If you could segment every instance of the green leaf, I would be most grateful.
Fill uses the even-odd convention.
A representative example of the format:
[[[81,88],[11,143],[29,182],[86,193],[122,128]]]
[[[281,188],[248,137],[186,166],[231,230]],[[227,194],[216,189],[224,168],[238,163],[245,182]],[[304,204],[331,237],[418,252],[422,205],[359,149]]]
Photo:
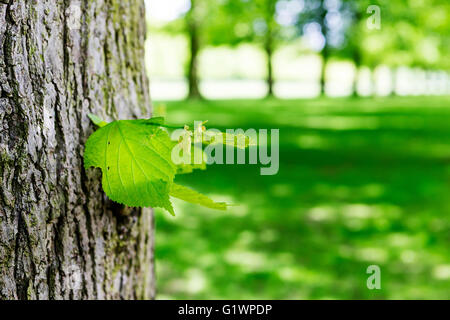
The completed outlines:
[[[154,118],[146,120],[121,120],[112,122],[99,129],[90,136],[86,144],[84,159],[85,168],[98,167],[102,169],[102,186],[107,196],[112,200],[129,206],[144,207],[161,207],[174,214],[169,196],[176,170],[176,167],[171,160],[171,152],[173,144],[167,133],[158,126],[153,125]]]
[[[200,148],[199,148],[195,146],[192,147],[191,156],[191,162],[190,164],[186,164],[182,163],[178,165],[177,166],[177,170],[176,174],[186,174],[191,173],[195,170],[206,170],[207,165],[206,160],[207,160],[207,156],[205,152]],[[196,164],[195,161],[195,155],[199,152],[202,156],[201,163]]]
[[[172,185],[170,195],[176,198],[195,204],[201,205],[209,208],[221,210],[226,210],[228,205],[223,202],[215,202],[210,198],[191,189],[174,183]]]
[[[89,113],[88,116],[93,123],[99,127],[103,127],[109,124],[102,119],[96,115]]]

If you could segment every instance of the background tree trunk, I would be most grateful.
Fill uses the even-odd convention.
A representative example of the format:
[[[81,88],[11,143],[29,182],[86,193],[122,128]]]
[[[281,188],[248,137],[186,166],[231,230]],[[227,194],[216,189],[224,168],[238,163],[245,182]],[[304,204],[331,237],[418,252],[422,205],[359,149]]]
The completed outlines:
[[[272,31],[269,29],[266,36],[264,48],[266,53],[267,59],[267,75],[266,82],[268,90],[267,91],[267,97],[271,97],[274,95],[274,91],[273,64],[273,46]]]
[[[397,69],[396,67],[392,67],[390,70],[391,80],[391,89],[390,96],[396,96],[397,94]]]
[[[320,21],[321,31],[324,38],[325,42],[324,46],[321,52],[322,60],[320,75],[320,96],[326,96],[326,85],[327,81],[326,76],[327,67],[330,54],[329,49],[328,32],[328,28],[326,24],[326,16],[328,12],[325,4],[325,0],[321,0],[320,5]]]
[[[187,28],[189,39],[189,49],[190,55],[188,63],[188,72],[187,76],[188,80],[188,98],[193,99],[202,98],[199,87],[198,64],[198,59],[200,48],[200,42],[198,32],[198,18],[196,14],[196,8],[195,1],[191,0],[191,7],[188,13],[187,24]]]
[[[274,80],[273,61],[273,55],[276,48],[276,42],[275,44],[276,34],[276,27],[277,23],[275,19],[276,12],[276,8],[277,0],[270,0],[264,2],[264,17],[267,30],[266,30],[263,41],[263,47],[266,54],[267,61],[266,66],[266,71],[267,73],[266,78],[267,92],[266,97],[274,97],[274,86],[275,78]]]
[[[329,54],[327,46],[326,44],[322,51],[322,62],[320,74],[320,96],[326,96],[327,73],[327,69],[329,56]]]
[[[145,12],[143,0],[74,0],[56,1],[0,0],[0,299],[107,299],[152,298],[154,293],[153,250],[153,211],[124,208],[109,201],[101,190],[100,170],[84,171],[82,158],[85,141],[94,128],[87,117],[90,112],[108,119],[149,116],[148,82],[144,68]]]
[[[352,96],[355,97],[359,97],[358,87],[359,79],[359,75],[361,67],[361,54],[358,48],[354,48],[352,53],[354,65],[355,65],[355,71],[352,88]]]

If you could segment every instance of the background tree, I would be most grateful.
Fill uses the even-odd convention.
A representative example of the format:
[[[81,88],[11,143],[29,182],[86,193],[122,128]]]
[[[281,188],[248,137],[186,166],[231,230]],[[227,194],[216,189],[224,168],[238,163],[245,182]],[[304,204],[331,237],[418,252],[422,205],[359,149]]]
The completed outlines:
[[[367,8],[370,4],[369,2],[364,0],[360,1],[344,0],[344,4],[346,8],[346,13],[345,17],[347,22],[347,25],[344,31],[345,37],[345,43],[340,52],[344,58],[350,59],[353,63],[355,68],[352,89],[352,95],[355,97],[359,96],[358,87],[359,75],[363,60],[363,52],[361,44],[363,37],[364,31],[367,26],[366,22],[368,17],[366,12]]]
[[[261,30],[255,30],[256,36],[262,38],[263,47],[266,54],[267,64],[266,84],[268,89],[267,96],[273,96],[274,77],[273,72],[273,54],[276,48],[277,43],[276,43],[279,32],[279,26],[275,20],[276,6],[277,0],[264,0],[266,1],[256,2],[257,8],[256,12],[261,16],[261,21],[264,21],[264,25],[261,25]]]
[[[172,34],[183,34],[187,37],[188,47],[188,53],[185,70],[185,76],[188,83],[188,99],[194,99],[202,98],[199,86],[200,81],[199,70],[199,55],[202,49],[208,42],[209,34],[211,31],[211,24],[218,20],[218,13],[222,4],[220,0],[187,0],[189,9],[178,18],[162,26],[155,28],[155,31],[163,31]]]
[[[82,155],[85,141],[94,129],[88,118],[88,113],[95,113],[107,119],[141,117],[149,116],[148,83],[144,67],[145,13],[143,1],[137,0],[31,2],[24,0],[0,3],[0,299],[107,299],[150,298],[154,296],[153,253],[153,219],[151,210],[126,208],[110,202],[101,190],[99,170],[84,170]]]
[[[200,10],[198,4],[200,0],[190,0],[190,8],[186,16],[186,28],[189,39],[189,57],[187,70],[188,86],[188,98],[200,98],[201,96],[199,88],[198,61],[198,57],[200,49],[201,42],[200,35],[201,21],[201,17],[199,16]]]
[[[342,54],[342,50],[347,42],[346,33],[350,26],[351,22],[351,3],[347,1],[335,0],[305,0],[303,9],[300,11],[297,23],[297,27],[301,35],[309,37],[313,37],[315,43],[313,49],[319,52],[322,58],[322,65],[320,75],[320,95],[326,95],[326,79],[327,67],[330,57]]]
[[[427,69],[448,69],[444,53],[449,39],[445,36],[448,25],[449,5],[447,1],[435,0],[425,6],[415,1],[390,1],[381,0],[373,1],[348,1],[349,7],[352,12],[352,27],[348,29],[347,36],[349,40],[345,50],[353,61],[357,70],[362,66],[370,67],[373,75],[377,66],[382,65],[390,67],[392,78],[392,94],[395,94],[396,78],[396,69],[401,66],[416,67]],[[381,28],[373,30],[368,29],[366,23],[368,16],[366,10],[369,5],[378,5],[381,10]]]
[[[199,86],[198,61],[200,50],[208,45],[212,46],[229,45],[234,46],[247,41],[261,45],[267,56],[266,81],[268,89],[268,96],[273,95],[273,86],[274,82],[272,57],[278,42],[279,28],[275,18],[277,0],[257,0],[253,1],[237,0],[190,0],[190,7],[185,15],[162,28],[171,33],[184,33],[188,36],[189,52],[186,73],[186,77],[188,81],[188,98],[197,98],[201,97]]]
[[[210,24],[208,32],[207,43],[211,45],[237,45],[241,43],[254,43],[260,46],[264,50],[266,57],[266,74],[267,96],[273,96],[274,90],[274,79],[273,56],[276,49],[285,38],[285,33],[283,33],[283,27],[277,21],[277,4],[289,1],[269,0],[256,0],[252,1],[240,0],[223,0],[218,7],[215,18]]]

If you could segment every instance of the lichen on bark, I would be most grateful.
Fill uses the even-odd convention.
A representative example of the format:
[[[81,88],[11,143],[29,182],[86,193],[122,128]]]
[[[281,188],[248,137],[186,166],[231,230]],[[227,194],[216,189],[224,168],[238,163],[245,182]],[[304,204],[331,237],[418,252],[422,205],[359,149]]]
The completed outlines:
[[[147,79],[144,66],[145,12],[143,0],[42,0],[38,1],[18,0],[0,0],[0,299],[115,299],[152,298],[154,293],[153,250],[153,215],[150,209],[141,210],[121,207],[109,201],[101,190],[99,170],[84,171],[82,161],[85,140],[94,129],[88,118],[88,113],[94,113],[108,119],[145,117],[149,115],[150,104]],[[79,27],[73,28],[71,13],[72,6],[77,6],[81,13]]]

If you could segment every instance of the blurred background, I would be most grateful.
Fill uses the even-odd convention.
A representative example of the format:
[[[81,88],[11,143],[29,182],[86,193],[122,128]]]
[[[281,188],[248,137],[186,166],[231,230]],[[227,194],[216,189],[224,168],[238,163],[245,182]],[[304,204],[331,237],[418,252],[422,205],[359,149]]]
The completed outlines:
[[[156,209],[156,260],[158,299],[450,299],[450,72],[450,1],[443,0],[146,0],[148,22],[147,65],[155,114],[165,116],[168,123],[183,125],[198,120],[209,120],[209,126],[223,130],[230,128],[280,129],[280,170],[276,176],[260,176],[259,165],[212,165],[205,171],[177,177],[178,182],[188,185],[216,199],[238,204],[224,213],[175,201],[177,217]],[[366,285],[368,265],[380,265],[382,290],[369,290]]]

